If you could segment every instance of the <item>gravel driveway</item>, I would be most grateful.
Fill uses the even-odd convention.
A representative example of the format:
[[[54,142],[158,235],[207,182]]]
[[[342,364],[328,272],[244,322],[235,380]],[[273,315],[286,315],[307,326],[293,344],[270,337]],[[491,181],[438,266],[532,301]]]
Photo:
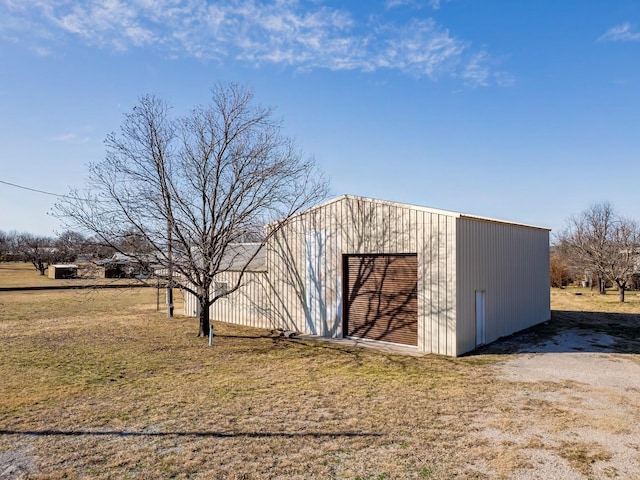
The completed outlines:
[[[478,434],[493,445],[505,445],[505,451],[518,451],[517,455],[476,465],[477,469],[492,477],[500,477],[502,465],[509,473],[507,477],[517,479],[571,479],[600,478],[640,479],[640,356],[635,344],[639,340],[636,329],[629,332],[624,339],[594,329],[574,328],[570,326],[542,339],[525,335],[501,342],[492,348],[517,353],[508,357],[498,368],[498,374],[517,389],[507,388],[504,395],[490,411],[483,412],[478,420],[481,426]]]

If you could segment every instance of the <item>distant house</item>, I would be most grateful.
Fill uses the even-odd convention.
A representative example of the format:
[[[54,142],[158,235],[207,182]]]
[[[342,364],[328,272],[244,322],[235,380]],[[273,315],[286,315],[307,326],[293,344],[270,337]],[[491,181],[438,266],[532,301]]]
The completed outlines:
[[[131,278],[153,276],[155,266],[155,257],[148,255],[139,256],[129,255],[119,253],[115,253],[112,257],[95,262],[104,268],[104,278]]]
[[[65,279],[76,278],[78,275],[78,266],[70,264],[57,264],[53,265],[48,265],[48,277],[52,279]]]
[[[301,213],[293,218],[269,240],[243,277],[242,287],[211,306],[211,319],[264,328],[278,328],[333,338],[351,338],[411,346],[420,351],[453,356],[458,356],[499,338],[548,320],[550,316],[549,229],[448,211],[346,195]],[[219,293],[237,281],[242,261],[216,276],[213,288]],[[185,313],[197,315],[197,303],[192,295],[185,294]],[[235,247],[238,260],[249,258],[256,246]]]

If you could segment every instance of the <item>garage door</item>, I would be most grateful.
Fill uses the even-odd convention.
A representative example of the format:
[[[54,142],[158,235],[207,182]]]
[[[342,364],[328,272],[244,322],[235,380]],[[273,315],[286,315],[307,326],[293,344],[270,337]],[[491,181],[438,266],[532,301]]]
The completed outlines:
[[[344,330],[347,336],[356,337],[408,345],[417,346],[417,255],[345,255],[343,265],[346,305],[344,313]]]

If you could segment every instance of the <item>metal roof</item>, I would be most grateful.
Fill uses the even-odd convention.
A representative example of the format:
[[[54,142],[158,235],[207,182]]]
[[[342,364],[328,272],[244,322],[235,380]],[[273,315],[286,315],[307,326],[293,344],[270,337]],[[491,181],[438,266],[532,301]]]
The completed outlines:
[[[356,200],[385,205],[399,207],[410,208],[421,211],[443,215],[455,218],[465,218],[474,220],[499,223],[504,224],[551,231],[551,228],[532,225],[524,223],[497,219],[494,218],[457,212],[410,204],[354,195],[349,194],[345,194],[312,207],[300,213],[303,214],[328,205],[348,199]]]
[[[238,243],[236,244],[229,244],[221,261],[221,270],[228,271],[242,271],[246,267],[246,271],[266,271],[266,249],[262,243]]]

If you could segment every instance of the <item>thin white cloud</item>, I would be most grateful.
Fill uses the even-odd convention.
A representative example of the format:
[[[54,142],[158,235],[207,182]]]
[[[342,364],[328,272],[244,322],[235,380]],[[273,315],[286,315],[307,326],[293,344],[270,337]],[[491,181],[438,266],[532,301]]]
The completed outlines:
[[[432,20],[421,21],[413,20],[407,25],[400,28],[392,25],[381,28],[378,35],[381,40],[381,48],[377,48],[376,62],[371,67],[384,67],[435,79],[443,75],[455,73],[461,64],[466,62],[464,56],[468,47],[465,43],[451,36],[447,30],[440,27]]]
[[[61,134],[53,137],[50,139],[56,142],[70,142],[76,140],[77,136],[75,133],[67,133],[65,134]]]
[[[503,87],[513,87],[516,83],[516,79],[511,73],[502,71],[498,71],[493,73],[493,77],[495,81],[496,85]]]
[[[439,10],[441,7],[442,2],[445,1],[447,2],[451,0],[429,0],[428,3],[429,6],[434,10]]]
[[[152,48],[169,57],[190,56],[206,60],[239,61],[252,65],[279,64],[302,70],[317,69],[373,71],[384,69],[434,79],[445,77],[462,78],[466,84],[488,85],[492,77],[487,53],[475,51],[469,43],[457,37],[432,19],[414,16],[404,23],[392,23],[376,15],[356,18],[348,10],[329,7],[320,2],[305,2],[297,0],[224,0],[213,2],[205,0],[89,0],[85,2],[64,0],[0,0],[0,36],[31,42],[34,50],[39,49],[40,53],[50,51],[52,39],[77,38],[90,45],[122,52],[137,48]],[[414,0],[388,0],[385,6],[417,5]],[[441,1],[431,0],[431,8],[438,8]]]
[[[74,4],[69,12],[63,12],[50,11],[49,16],[51,22],[67,32],[83,37],[91,44],[102,46],[110,46],[118,50],[125,51],[131,46],[140,47],[155,42],[154,34],[148,29],[142,26],[135,6],[119,0],[103,0],[89,3]]]
[[[387,0],[385,3],[385,8],[390,9],[399,7],[410,6],[416,6],[416,0]],[[432,1],[438,1],[436,0],[430,0],[430,4],[431,2]]]
[[[616,26],[612,28],[600,37],[598,39],[599,42],[614,41],[640,41],[640,32],[634,30],[629,23],[623,23],[623,24]]]
[[[425,3],[424,0],[386,0],[385,4],[385,8],[390,9],[401,7],[410,7],[414,8],[419,9],[423,8]],[[439,10],[443,1],[447,2],[452,0],[428,0],[426,3],[428,7],[432,8],[434,10]]]
[[[474,54],[465,67],[461,75],[465,82],[474,86],[486,86],[489,84],[490,76],[490,69],[487,60],[487,55],[485,51]]]
[[[81,144],[86,143],[90,141],[90,132],[94,129],[90,126],[86,125],[81,127],[80,127],[74,132],[69,132],[56,135],[50,138],[51,141],[58,142],[66,143]]]

